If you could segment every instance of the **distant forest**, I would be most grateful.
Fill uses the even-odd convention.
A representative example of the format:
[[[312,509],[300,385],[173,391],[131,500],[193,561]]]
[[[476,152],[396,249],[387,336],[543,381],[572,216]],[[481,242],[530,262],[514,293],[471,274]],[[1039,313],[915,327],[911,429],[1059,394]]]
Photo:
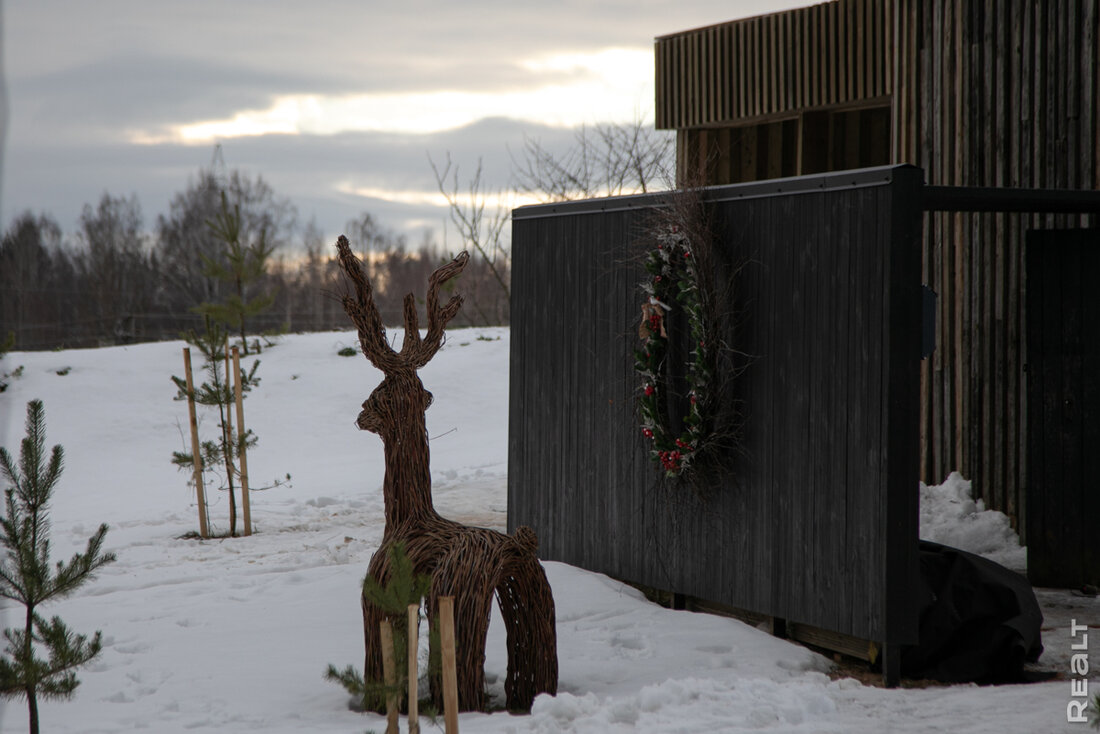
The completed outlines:
[[[26,211],[13,219],[0,240],[0,342],[14,332],[16,350],[91,347],[173,339],[189,328],[202,329],[202,317],[194,310],[199,304],[223,302],[232,296],[232,284],[211,276],[209,264],[224,258],[225,244],[217,237],[210,223],[219,216],[223,191],[230,206],[239,207],[242,244],[264,241],[273,251],[262,274],[245,286],[247,300],[264,294],[274,298],[267,310],[248,319],[249,335],[282,331],[299,332],[351,328],[338,299],[342,290],[332,244],[324,242],[314,221],[299,227],[292,203],[277,196],[261,177],[250,178],[235,171],[222,177],[204,168],[186,190],[173,197],[168,214],[158,216],[153,227],[147,229],[138,199],[103,195],[96,206],[85,205],[75,233],[66,234],[51,216]],[[405,235],[383,229],[367,212],[347,224],[346,234],[368,270],[385,324],[401,324],[403,294],[411,292],[423,299],[430,273],[453,253],[442,253],[426,231],[420,241],[410,245]],[[507,275],[507,256],[499,247],[486,258],[475,253],[457,286],[467,299],[457,325],[499,325],[508,323]]]

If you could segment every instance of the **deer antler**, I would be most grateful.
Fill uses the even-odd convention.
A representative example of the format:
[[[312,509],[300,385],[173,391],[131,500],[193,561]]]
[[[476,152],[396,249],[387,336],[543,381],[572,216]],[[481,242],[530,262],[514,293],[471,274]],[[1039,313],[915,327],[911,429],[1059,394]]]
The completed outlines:
[[[423,340],[419,334],[419,323],[414,295],[408,293],[404,299],[404,319],[405,337],[400,353],[395,352],[388,343],[385,330],[373,299],[372,288],[359,260],[352,252],[347,238],[341,234],[336,244],[340,266],[355,288],[355,296],[346,292],[342,299],[343,308],[357,328],[363,352],[375,367],[387,374],[401,368],[419,369],[432,359],[442,345],[446,325],[456,315],[464,299],[457,293],[443,306],[439,305],[438,288],[461,273],[468,262],[468,253],[464,251],[448,263],[435,270],[430,277],[427,298],[428,329]]]
[[[454,294],[445,306],[440,307],[438,293],[440,286],[460,274],[468,263],[468,253],[463,251],[450,262],[435,270],[430,277],[426,305],[428,324],[427,331],[422,341],[419,335],[418,320],[413,295],[409,294],[405,297],[404,304],[405,338],[400,355],[407,358],[417,370],[432,359],[444,342],[444,330],[447,324],[457,313],[464,300],[462,295]]]
[[[346,277],[355,287],[355,297],[350,293],[345,293],[341,300],[344,310],[357,328],[362,350],[372,364],[384,373],[388,374],[401,366],[403,362],[389,345],[384,327],[373,299],[372,287],[362,267],[361,262],[352,252],[346,236],[342,235],[337,239],[338,261]]]

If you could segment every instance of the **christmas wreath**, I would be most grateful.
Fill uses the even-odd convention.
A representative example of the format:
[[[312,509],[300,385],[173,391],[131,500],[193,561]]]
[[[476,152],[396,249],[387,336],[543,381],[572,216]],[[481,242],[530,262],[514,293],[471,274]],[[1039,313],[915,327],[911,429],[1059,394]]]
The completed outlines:
[[[705,444],[709,428],[707,412],[711,397],[708,390],[713,372],[711,354],[707,342],[707,315],[691,243],[681,227],[667,224],[658,228],[654,235],[656,246],[648,252],[645,262],[648,278],[641,287],[646,300],[642,306],[642,321],[639,331],[643,346],[635,352],[635,370],[642,382],[639,406],[642,433],[649,442],[649,455],[669,477],[680,477],[690,472]],[[669,387],[665,373],[670,347],[670,337],[666,316],[677,305],[683,311],[689,324],[691,350],[686,375],[688,407],[679,435],[674,435],[666,406]],[[675,345],[682,345],[685,341],[672,334]]]

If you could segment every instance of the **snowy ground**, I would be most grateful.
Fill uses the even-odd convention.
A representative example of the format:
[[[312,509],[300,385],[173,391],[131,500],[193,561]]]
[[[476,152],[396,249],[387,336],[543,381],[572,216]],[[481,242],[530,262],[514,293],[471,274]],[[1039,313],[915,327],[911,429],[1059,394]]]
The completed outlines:
[[[100,522],[110,523],[107,545],[119,558],[76,594],[50,608],[79,632],[104,631],[104,651],[86,670],[73,701],[41,703],[43,732],[360,732],[386,729],[382,717],[349,712],[344,691],[321,678],[327,663],[362,665],[359,587],[366,565],[382,534],[381,440],[352,426],[360,404],[381,378],[362,357],[338,357],[340,347],[356,345],[351,332],[291,336],[261,356],[261,385],[246,402],[247,422],[261,438],[248,463],[254,482],[292,474],[292,485],[253,494],[254,537],[200,542],[179,537],[198,527],[187,479],[168,462],[171,452],[185,447],[186,405],[175,401],[169,374],[183,374],[179,342],[82,351],[10,354],[0,365],[0,374],[25,366],[0,399],[0,444],[16,452],[28,399],[44,399],[49,443],[65,446],[66,467],[52,511],[55,559],[77,551]],[[546,563],[557,606],[561,693],[537,699],[531,716],[462,714],[462,732],[1029,732],[1086,731],[1088,726],[1066,724],[1069,679],[1023,686],[964,686],[887,690],[829,676],[829,659],[731,619],[661,609],[624,584],[561,564]],[[454,330],[445,348],[421,373],[436,401],[428,413],[436,505],[443,514],[463,521],[503,529],[506,521],[508,331],[504,329]],[[1020,569],[1026,559],[1005,519],[970,502],[967,482],[954,475],[939,487],[922,487],[922,535],[975,550]],[[1070,616],[1100,625],[1100,602],[1041,590],[1045,608],[1056,611],[1044,635],[1044,665],[1068,671]],[[505,665],[502,623],[490,627],[486,678],[500,696]],[[0,732],[27,731],[23,701],[0,701]],[[218,495],[210,512],[217,530],[227,528],[226,497]],[[0,626],[16,625],[18,611],[0,606]],[[425,720],[424,731],[443,728]]]

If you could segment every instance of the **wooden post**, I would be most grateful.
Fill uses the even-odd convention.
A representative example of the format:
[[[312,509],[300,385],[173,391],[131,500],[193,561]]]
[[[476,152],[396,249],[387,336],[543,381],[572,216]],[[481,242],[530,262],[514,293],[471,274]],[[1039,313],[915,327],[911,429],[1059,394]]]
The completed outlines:
[[[386,734],[399,734],[398,718],[399,714],[396,688],[395,683],[395,656],[392,624],[389,619],[383,619],[380,624],[383,664],[384,683],[387,688],[386,696],[387,722]]]
[[[252,529],[250,515],[250,503],[246,452],[245,443],[246,430],[244,423],[242,385],[239,348],[235,346],[232,349],[238,440],[240,448],[240,455],[239,462],[242,497],[242,508],[244,532],[245,537],[251,535]]]
[[[205,539],[209,537],[208,522],[203,483],[201,447],[199,442],[193,383],[190,349],[186,346],[183,351],[189,415],[193,462],[193,477],[196,488],[199,518],[200,536]]]
[[[439,610],[440,638],[442,650],[442,676],[445,716],[445,734],[458,734],[458,704],[456,670],[455,635],[454,618],[454,597],[439,597]]]
[[[419,604],[409,604],[407,612],[407,633],[408,647],[407,651],[408,659],[407,669],[408,673],[408,734],[419,734],[420,730],[418,720],[418,640]]]
[[[226,468],[228,487],[230,522],[230,531],[232,536],[236,538],[236,505],[232,478],[236,468],[231,450],[224,457]],[[231,446],[233,442],[233,421],[231,409],[226,406],[225,420],[223,426],[223,446]],[[230,354],[227,347],[224,358],[226,389],[228,390],[231,383]]]

